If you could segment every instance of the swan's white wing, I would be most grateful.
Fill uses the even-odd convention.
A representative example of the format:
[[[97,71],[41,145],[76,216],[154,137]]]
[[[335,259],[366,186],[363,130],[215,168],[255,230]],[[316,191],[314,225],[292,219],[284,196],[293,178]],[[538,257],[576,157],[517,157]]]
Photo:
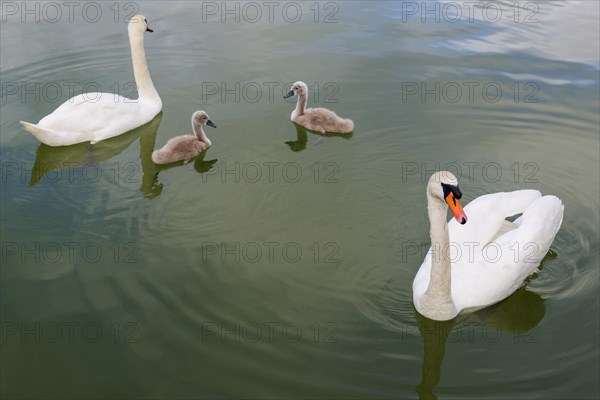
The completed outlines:
[[[492,240],[503,227],[506,218],[517,214],[523,213],[533,202],[541,197],[540,191],[535,190],[521,190],[510,192],[502,192],[480,196],[472,201],[463,208],[469,221],[464,225],[460,225],[454,218],[448,222],[450,242],[461,246],[465,243],[477,243],[477,245],[484,246]]]
[[[538,264],[524,263],[525,254],[530,256],[539,240],[546,245],[539,245],[541,256],[545,255],[562,219],[562,205],[558,199],[550,195],[561,204],[546,205],[546,200],[542,200],[540,192],[535,190],[512,191],[485,195],[477,198],[464,207],[468,220],[464,226],[453,219],[448,222],[452,271],[452,298],[458,310],[480,308],[493,304],[507,297],[522,284],[523,279],[536,270]],[[413,294],[415,298],[422,296],[428,287],[431,268],[431,252],[428,253],[413,283]],[[521,258],[514,256],[517,250],[513,250],[511,241],[521,243]],[[524,214],[511,224],[505,218],[522,213]],[[553,221],[547,223],[540,222],[546,218]],[[523,247],[531,241],[528,248]],[[560,219],[555,218],[560,213]]]
[[[506,298],[522,285],[524,279],[536,271],[541,261],[548,251],[552,242],[562,223],[564,206],[556,196],[545,196],[536,200],[527,207],[513,229],[500,236],[486,246],[482,247],[476,247],[473,257],[463,254],[463,258],[452,266],[452,290],[454,303],[460,309],[471,309],[493,304]]]
[[[480,196],[472,201],[463,208],[469,221],[464,225],[460,225],[453,217],[448,223],[451,259],[453,271],[452,276],[452,292],[468,290],[471,283],[467,278],[466,282],[463,277],[468,277],[470,272],[462,272],[455,280],[455,270],[461,270],[461,265],[465,268],[471,263],[480,258],[482,249],[486,245],[496,236],[506,223],[506,217],[521,213],[533,202],[541,196],[540,192],[535,190],[523,190],[511,192],[502,192]],[[431,268],[431,248],[430,248],[413,282],[413,294],[415,298],[422,296],[428,287]],[[454,286],[460,281],[464,281],[459,288]]]
[[[564,205],[558,197],[549,195],[542,197],[530,205],[519,219],[517,228],[497,238],[494,242],[499,246],[511,250],[513,260],[525,267],[528,265],[532,266],[530,273],[534,272],[537,267],[543,258],[547,253],[562,223],[564,209]]]
[[[36,125],[40,128],[45,129],[65,135],[72,135],[90,140],[100,140],[126,132],[149,121],[156,115],[157,111],[136,99],[130,99],[110,93],[89,93],[85,95],[80,95],[66,101],[53,112],[45,117]]]

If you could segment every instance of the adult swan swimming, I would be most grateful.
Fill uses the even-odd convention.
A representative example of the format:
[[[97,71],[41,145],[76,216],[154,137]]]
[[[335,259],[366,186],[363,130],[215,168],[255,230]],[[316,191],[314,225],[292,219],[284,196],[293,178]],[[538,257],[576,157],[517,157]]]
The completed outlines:
[[[450,320],[462,312],[469,312],[486,307],[505,299],[521,286],[525,278],[536,271],[542,259],[548,251],[562,223],[564,206],[557,196],[542,196],[537,190],[523,190],[490,194],[476,198],[463,209],[460,202],[462,196],[456,177],[446,170],[432,174],[427,187],[428,211],[430,226],[431,247],[413,282],[413,302],[418,312],[433,320]],[[446,224],[446,207],[450,208],[455,218]],[[505,218],[523,213],[513,222],[508,222]]]
[[[32,133],[38,140],[50,146],[62,146],[85,142],[94,143],[122,134],[151,121],[162,110],[162,102],[155,89],[149,73],[144,50],[144,31],[153,32],[144,16],[136,15],[129,20],[128,29],[135,80],[139,95],[138,99],[134,100],[111,93],[89,93],[76,96],[66,101],[53,112],[42,119],[37,125],[21,121],[23,128]]]

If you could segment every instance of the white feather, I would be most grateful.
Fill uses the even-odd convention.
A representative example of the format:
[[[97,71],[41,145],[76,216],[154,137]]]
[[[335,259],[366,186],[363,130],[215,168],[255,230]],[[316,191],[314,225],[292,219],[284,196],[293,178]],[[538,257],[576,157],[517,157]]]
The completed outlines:
[[[472,311],[483,308],[503,300],[519,288],[527,277],[536,271],[542,259],[547,253],[562,223],[564,207],[561,201],[555,196],[541,196],[539,192],[534,190],[523,190],[513,192],[484,195],[470,202],[464,209],[469,221],[463,226],[453,219],[447,224],[450,247],[451,281],[451,299],[455,309],[452,315],[439,315],[434,307],[421,307],[422,301],[429,286],[432,267],[432,253],[430,249],[413,282],[413,301],[420,313],[433,319],[451,319],[459,313]],[[505,219],[520,213],[524,214],[513,223]]]
[[[139,94],[139,99],[130,99],[110,93],[88,93],[76,96],[66,101],[50,114],[43,118],[36,124],[21,121],[23,128],[31,133],[40,141],[50,146],[65,146],[88,141],[94,143],[122,134],[151,121],[162,110],[162,102],[152,83],[147,67],[143,43],[143,36],[148,24],[143,16],[133,16],[128,26],[134,72]]]

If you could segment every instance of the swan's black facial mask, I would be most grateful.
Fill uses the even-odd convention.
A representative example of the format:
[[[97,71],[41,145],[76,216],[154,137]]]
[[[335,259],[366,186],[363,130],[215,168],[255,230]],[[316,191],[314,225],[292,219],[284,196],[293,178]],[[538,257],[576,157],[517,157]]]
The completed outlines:
[[[446,202],[453,214],[456,220],[461,224],[465,224],[467,221],[467,217],[464,211],[460,202],[460,198],[463,196],[460,190],[457,186],[441,183],[443,190],[444,198]]]
[[[452,193],[456,199],[461,199],[462,195],[462,194],[458,186],[442,183],[441,184],[441,185],[443,189],[444,198],[448,198],[448,194]]]

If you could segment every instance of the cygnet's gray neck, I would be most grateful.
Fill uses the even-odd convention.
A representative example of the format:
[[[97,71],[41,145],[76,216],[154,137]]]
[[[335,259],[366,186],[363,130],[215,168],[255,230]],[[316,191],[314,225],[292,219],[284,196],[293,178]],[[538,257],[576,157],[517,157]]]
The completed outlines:
[[[211,146],[211,142],[206,135],[203,129],[203,128],[202,124],[194,124],[193,122],[193,127],[195,135],[198,139],[199,140],[207,144],[207,145]]]
[[[307,102],[307,98],[306,94],[301,94],[303,95],[298,95],[298,100],[296,106],[295,112],[295,116],[299,116],[304,114],[306,107]]]

